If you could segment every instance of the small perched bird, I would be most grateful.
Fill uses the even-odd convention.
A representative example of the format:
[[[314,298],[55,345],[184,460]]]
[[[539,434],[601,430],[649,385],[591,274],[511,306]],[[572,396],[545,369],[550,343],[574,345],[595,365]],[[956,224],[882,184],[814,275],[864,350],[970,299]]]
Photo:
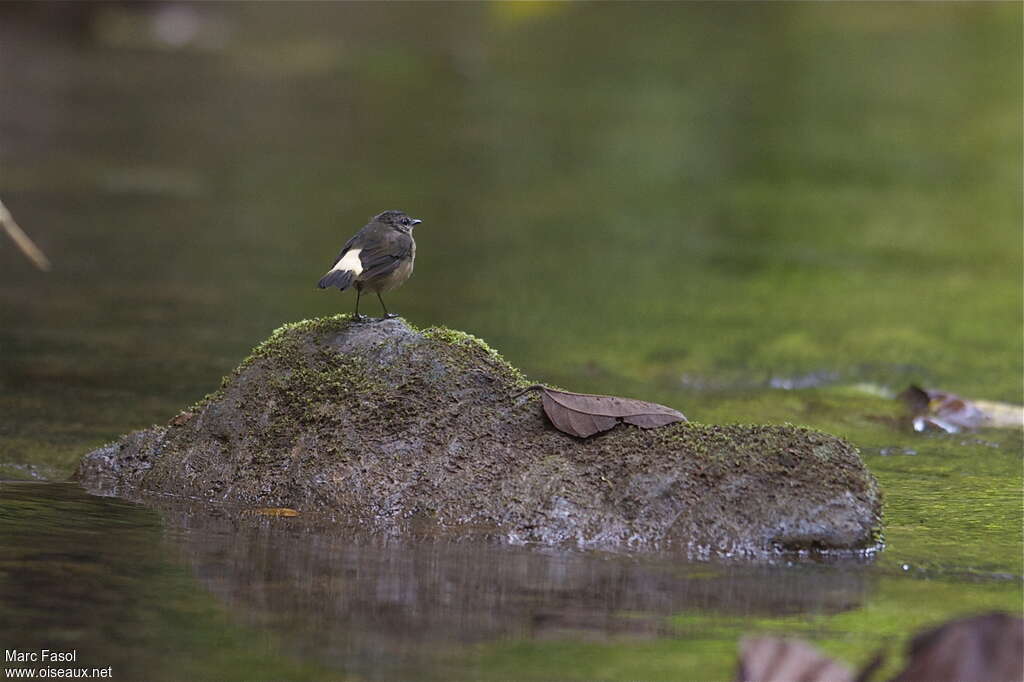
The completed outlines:
[[[406,281],[412,273],[415,256],[415,242],[412,235],[412,229],[423,221],[411,218],[401,211],[390,210],[378,214],[343,246],[332,267],[318,282],[319,288],[337,287],[342,292],[353,285],[357,292],[356,308],[353,317],[354,322],[368,319],[359,314],[359,301],[364,288],[376,293],[387,318],[397,317],[388,311],[380,294],[395,289]]]

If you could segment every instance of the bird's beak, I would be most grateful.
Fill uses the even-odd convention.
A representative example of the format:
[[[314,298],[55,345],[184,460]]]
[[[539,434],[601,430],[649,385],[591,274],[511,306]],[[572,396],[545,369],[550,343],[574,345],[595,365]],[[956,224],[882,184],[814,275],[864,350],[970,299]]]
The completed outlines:
[[[412,225],[415,226],[423,222],[421,221],[423,220],[418,219],[412,219]]]

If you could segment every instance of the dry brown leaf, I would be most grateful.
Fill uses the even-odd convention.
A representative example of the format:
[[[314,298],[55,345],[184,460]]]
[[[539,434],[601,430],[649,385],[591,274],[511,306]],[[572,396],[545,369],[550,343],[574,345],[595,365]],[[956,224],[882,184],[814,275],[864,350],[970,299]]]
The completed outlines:
[[[300,512],[294,509],[288,508],[258,508],[249,510],[250,513],[267,516],[278,517],[295,517],[300,515]]]
[[[991,682],[1014,682],[1024,679],[1024,620],[1005,613],[992,613],[948,622],[939,627],[917,634],[909,645],[909,664],[892,682],[957,682],[967,680]]]
[[[542,407],[554,426],[565,433],[582,438],[611,429],[618,423],[623,422],[644,428],[655,428],[687,419],[681,412],[659,404],[613,396],[574,393],[552,389],[536,384],[522,391],[538,390],[542,392]]]
[[[994,612],[987,614],[950,621],[940,626],[918,633],[909,645],[907,666],[891,682],[1018,682],[1024,678],[1024,620],[1008,613]],[[854,676],[845,666],[825,656],[805,641],[764,637],[744,639],[741,644],[736,682],[866,682],[872,679],[885,660],[884,652],[880,652]]]
[[[933,427],[953,434],[961,430],[981,427],[1002,428],[1020,428],[1024,421],[1024,410],[1021,406],[987,401],[971,401],[949,392],[938,390],[927,390],[912,385],[897,396],[910,410],[915,431],[923,431]]]
[[[850,682],[854,679],[849,669],[837,662],[825,656],[812,646],[803,641],[767,637],[746,639],[742,640],[737,682]]]

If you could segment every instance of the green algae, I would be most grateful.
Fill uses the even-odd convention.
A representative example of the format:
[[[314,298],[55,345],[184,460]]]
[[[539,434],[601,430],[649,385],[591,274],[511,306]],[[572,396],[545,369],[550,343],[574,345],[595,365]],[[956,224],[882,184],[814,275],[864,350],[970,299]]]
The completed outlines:
[[[664,626],[672,635],[645,641],[626,636],[598,641],[583,641],[583,634],[568,630],[545,641],[519,639],[484,644],[460,655],[462,664],[472,666],[480,679],[651,680],[729,680],[735,674],[739,643],[744,636],[803,637],[832,657],[855,669],[871,660],[880,650],[888,654],[878,679],[888,679],[903,668],[905,647],[913,634],[951,618],[991,610],[1019,612],[1022,594],[1019,582],[995,581],[962,582],[930,578],[878,577],[862,604],[843,611],[802,612],[796,615],[770,616],[757,613],[721,614],[699,610],[681,612],[667,618]]]

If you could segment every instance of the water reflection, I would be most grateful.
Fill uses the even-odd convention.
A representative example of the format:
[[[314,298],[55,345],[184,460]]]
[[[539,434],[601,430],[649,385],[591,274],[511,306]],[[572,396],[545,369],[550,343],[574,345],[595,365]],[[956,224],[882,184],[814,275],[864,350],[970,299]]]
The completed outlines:
[[[161,513],[201,584],[254,622],[283,633],[307,653],[366,674],[386,677],[391,666],[416,665],[456,646],[504,638],[542,639],[569,635],[589,641],[620,636],[663,637],[675,634],[666,617],[685,610],[741,616],[774,616],[804,612],[827,613],[857,607],[868,587],[864,574],[855,570],[816,570],[686,563],[681,557],[632,557],[608,554],[554,551],[428,538],[403,539],[362,534],[343,535],[307,526],[295,519],[212,516],[165,509]]]
[[[163,505],[158,514],[123,501],[90,496],[69,484],[3,483],[0,487],[0,616],[0,639],[19,646],[77,646],[83,654],[123,672],[143,670],[161,657],[158,640],[180,637],[181,618],[211,636],[241,626],[263,633],[238,649],[249,657],[275,649],[337,669],[382,679],[410,674],[442,677],[466,660],[469,645],[503,639],[541,640],[568,637],[587,641],[687,636],[671,626],[668,616],[691,611],[743,618],[807,613],[826,614],[858,607],[868,593],[871,580],[859,569],[693,564],[672,556],[634,557],[610,554],[553,551],[427,538],[408,540],[365,534],[340,534],[301,520],[239,515],[235,509],[200,513],[184,504]],[[209,591],[230,617],[226,623],[196,616],[196,605]],[[147,619],[156,630],[144,635],[137,630]],[[188,566],[195,581],[182,579],[181,566]]]
[[[133,633],[140,623],[139,607],[153,607],[153,595],[148,586],[158,584],[166,568],[159,548],[160,520],[156,514],[119,499],[90,497],[71,484],[0,483],[0,640],[6,648],[36,651],[44,647],[57,650],[80,649],[82,665],[111,666],[121,675],[145,670],[134,660],[139,637]],[[113,645],[111,638],[120,640],[121,646]]]

